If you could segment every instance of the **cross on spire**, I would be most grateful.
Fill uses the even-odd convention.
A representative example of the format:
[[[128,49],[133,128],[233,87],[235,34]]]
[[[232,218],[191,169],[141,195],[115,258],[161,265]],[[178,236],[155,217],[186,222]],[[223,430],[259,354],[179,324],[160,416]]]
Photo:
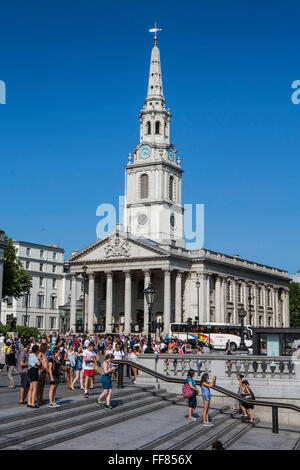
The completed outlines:
[[[162,29],[158,28],[157,29],[157,24],[155,21],[155,27],[150,29],[149,28],[149,32],[154,33],[154,47],[158,46],[157,45],[157,33],[158,31],[162,31]]]

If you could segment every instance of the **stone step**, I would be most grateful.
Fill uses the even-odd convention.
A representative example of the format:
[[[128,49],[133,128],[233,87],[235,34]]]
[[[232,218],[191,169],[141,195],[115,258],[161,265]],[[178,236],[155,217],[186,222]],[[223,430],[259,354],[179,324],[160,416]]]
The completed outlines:
[[[195,426],[195,428],[189,429],[185,432],[181,433],[180,429],[176,436],[174,436],[171,440],[161,447],[157,445],[156,450],[171,450],[190,449],[189,445],[193,446],[193,442],[199,437],[200,438],[207,435],[211,428],[203,426],[203,422],[200,419],[195,422],[199,426]],[[212,421],[214,421],[214,427],[218,427],[230,419],[232,415],[231,412],[226,411],[230,408],[226,407],[225,411],[217,410],[209,413],[209,416]]]
[[[197,439],[188,446],[188,449],[193,450],[211,450],[211,446],[213,442],[220,439],[224,447],[229,446],[230,443],[237,442],[239,438],[251,430],[256,424],[243,423],[240,418],[233,418],[221,424],[221,426],[214,430],[215,427],[209,428],[209,431],[203,441],[203,438]],[[223,440],[224,436],[226,437],[226,441]],[[258,423],[258,420],[255,422]]]
[[[83,399],[83,391],[81,390],[77,393],[64,394],[59,398],[57,398],[57,402],[61,405],[60,408],[54,409],[49,408],[47,404],[42,406],[38,409],[32,410],[23,405],[19,405],[17,408],[20,412],[16,413],[16,407],[10,408],[2,412],[0,416],[1,421],[7,419],[11,422],[16,421],[27,418],[29,414],[39,415],[44,414],[49,414],[58,411],[60,411],[78,406],[84,406],[87,400],[96,399],[99,395],[103,389],[92,390],[94,391],[90,391],[90,399]],[[155,386],[143,387],[135,385],[131,385],[122,389],[113,389],[113,397],[117,398],[126,394],[139,391],[148,391],[155,390]],[[73,400],[67,400],[70,396]]]
[[[164,450],[168,448],[173,444],[177,443],[183,436],[194,435],[194,430],[199,428],[199,424],[201,426],[202,422],[199,418],[195,421],[190,422],[187,424],[182,426],[180,421],[178,424],[178,427],[174,430],[157,439],[155,439],[143,446],[139,447],[138,451],[139,450]],[[230,409],[228,405],[219,409],[211,410],[210,417],[214,417]],[[203,410],[203,406],[196,408]]]
[[[150,398],[129,406],[123,405],[113,411],[101,410],[98,414],[94,412],[89,414],[88,419],[83,421],[82,416],[77,422],[74,418],[62,429],[56,429],[48,426],[48,431],[42,435],[25,439],[17,444],[16,443],[6,444],[5,450],[40,450],[54,445],[58,443],[73,439],[79,436],[97,431],[98,430],[138,417],[183,401],[183,398],[170,393],[166,393],[159,396]],[[99,440],[99,450],[101,447],[101,443]]]
[[[99,410],[99,406],[96,402],[96,398],[82,399],[82,402],[77,401],[74,403],[63,405],[59,408],[47,408],[43,414],[39,413],[40,410],[35,410],[29,409],[27,413],[20,414],[19,417],[14,424],[0,423],[0,436],[5,436],[9,434],[15,434],[17,428],[18,432],[26,429],[44,425],[49,423],[49,419],[52,423],[56,422],[93,411]],[[163,389],[162,390],[152,391],[141,391],[137,390],[134,394],[132,389],[122,393],[116,393],[111,401],[112,406],[118,406],[132,402],[132,401],[137,402],[148,397],[156,397],[165,393],[167,391]]]

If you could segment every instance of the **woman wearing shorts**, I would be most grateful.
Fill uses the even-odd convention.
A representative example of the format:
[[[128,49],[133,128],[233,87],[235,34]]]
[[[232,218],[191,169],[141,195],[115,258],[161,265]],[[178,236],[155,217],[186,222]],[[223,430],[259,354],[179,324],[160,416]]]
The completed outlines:
[[[53,352],[52,356],[49,360],[49,366],[48,364],[49,370],[50,381],[49,396],[49,407],[54,408],[61,406],[57,404],[55,400],[56,391],[57,387],[60,382],[61,368],[60,348],[55,346]]]
[[[81,344],[79,342],[79,344],[75,346],[75,351],[76,363],[74,369],[75,373],[75,377],[72,383],[71,389],[74,390],[74,386],[77,380],[80,379],[80,389],[84,391],[83,380],[83,372],[82,368],[83,362],[83,349]]]
[[[39,377],[39,369],[41,365],[41,361],[38,360],[37,353],[40,347],[35,344],[32,347],[31,354],[29,354],[28,363],[28,377],[30,384],[28,395],[27,407],[34,408],[39,408],[39,405],[35,404],[37,392]]]
[[[214,386],[216,381],[216,377],[214,376],[212,381],[213,382],[209,383],[209,375],[206,373],[204,373],[201,378],[200,385],[201,383],[201,392],[204,405],[203,414],[203,425],[206,426],[212,426],[213,424],[214,423],[209,422],[208,412],[209,410],[211,397],[210,388]]]
[[[101,376],[101,381],[103,389],[103,391],[99,396],[97,402],[101,407],[102,405],[101,399],[102,400],[106,395],[106,405],[103,406],[107,409],[110,410],[112,409],[110,402],[112,391],[112,382],[111,375],[116,369],[117,368],[112,365],[113,358],[114,360],[114,355],[112,354],[106,354],[105,359],[102,364],[102,368],[103,372]]]

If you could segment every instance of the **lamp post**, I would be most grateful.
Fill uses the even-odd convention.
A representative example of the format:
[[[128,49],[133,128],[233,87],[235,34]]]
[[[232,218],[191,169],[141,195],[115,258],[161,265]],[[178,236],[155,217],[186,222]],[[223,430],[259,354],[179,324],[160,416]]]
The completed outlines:
[[[244,339],[244,320],[247,314],[247,313],[244,308],[240,309],[238,313],[241,325],[241,339],[239,349],[241,351],[248,351],[248,349],[245,344]]]
[[[27,326],[27,322],[28,314],[27,316],[28,311],[28,307],[29,295],[29,288],[25,293],[25,326]]]
[[[88,276],[87,275],[87,267],[85,264],[82,269],[83,273],[82,275],[83,279],[83,332],[84,334],[87,330],[86,318],[86,310],[85,306],[86,300],[86,281]]]
[[[200,317],[200,311],[199,313],[200,308],[200,304],[199,297],[200,299],[199,292],[201,283],[199,277],[198,277],[196,281],[197,295],[197,306],[198,318],[199,321]]]
[[[151,282],[147,288],[143,290],[143,291],[148,308],[148,344],[146,350],[145,348],[145,353],[153,353],[152,347],[151,334],[150,330],[151,326],[151,316],[152,308],[154,301],[156,291],[155,290],[152,286]]]

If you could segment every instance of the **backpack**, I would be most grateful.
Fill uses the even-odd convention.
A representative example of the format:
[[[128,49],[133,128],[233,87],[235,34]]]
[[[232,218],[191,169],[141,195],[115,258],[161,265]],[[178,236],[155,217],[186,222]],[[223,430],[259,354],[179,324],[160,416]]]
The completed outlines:
[[[183,386],[182,391],[182,395],[184,399],[189,399],[192,395],[193,394],[191,389],[187,381]]]
[[[74,353],[73,353],[70,358],[70,365],[71,367],[75,367],[76,365],[76,357]]]

